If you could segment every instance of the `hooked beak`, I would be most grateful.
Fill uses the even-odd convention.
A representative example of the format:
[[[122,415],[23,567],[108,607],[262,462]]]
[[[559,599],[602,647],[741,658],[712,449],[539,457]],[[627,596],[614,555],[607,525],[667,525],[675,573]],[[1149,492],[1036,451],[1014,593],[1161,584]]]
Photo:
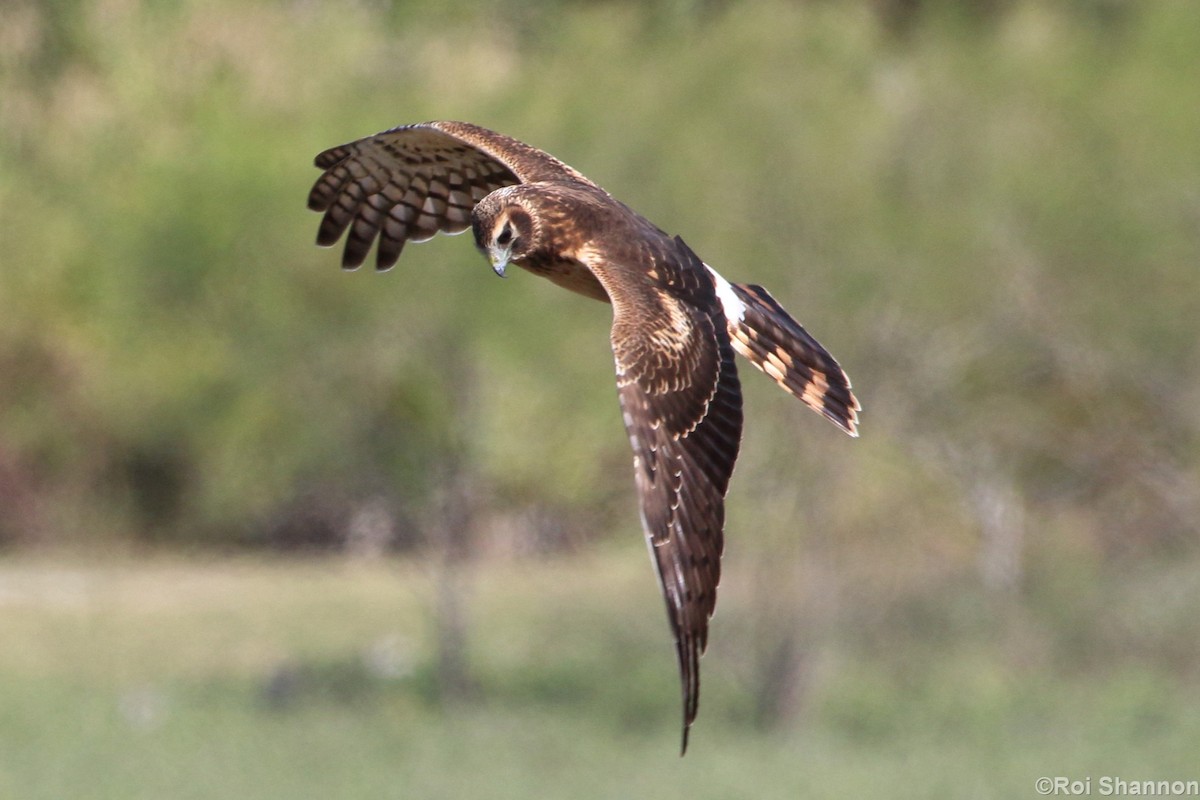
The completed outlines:
[[[487,252],[488,257],[494,271],[500,277],[505,277],[505,271],[510,259],[511,248],[502,250],[495,248],[489,248]]]

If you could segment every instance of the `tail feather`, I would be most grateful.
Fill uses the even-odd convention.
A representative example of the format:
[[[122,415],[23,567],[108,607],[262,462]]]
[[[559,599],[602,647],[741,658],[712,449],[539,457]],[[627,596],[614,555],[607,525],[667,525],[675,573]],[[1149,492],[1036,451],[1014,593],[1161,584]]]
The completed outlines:
[[[777,382],[783,388],[852,436],[857,436],[859,403],[852,392],[848,377],[833,357],[760,286],[748,284],[730,284],[742,307],[738,316],[728,316],[729,331],[734,349]]]

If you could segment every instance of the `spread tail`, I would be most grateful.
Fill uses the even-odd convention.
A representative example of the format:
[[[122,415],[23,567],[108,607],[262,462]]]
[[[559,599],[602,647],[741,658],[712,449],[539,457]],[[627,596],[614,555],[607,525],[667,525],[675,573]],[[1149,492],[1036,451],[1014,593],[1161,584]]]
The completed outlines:
[[[835,359],[760,286],[747,284],[730,284],[731,288],[743,307],[739,316],[727,315],[730,337],[735,350],[772,378],[783,388],[852,436],[857,436],[859,403],[852,393],[850,381]]]

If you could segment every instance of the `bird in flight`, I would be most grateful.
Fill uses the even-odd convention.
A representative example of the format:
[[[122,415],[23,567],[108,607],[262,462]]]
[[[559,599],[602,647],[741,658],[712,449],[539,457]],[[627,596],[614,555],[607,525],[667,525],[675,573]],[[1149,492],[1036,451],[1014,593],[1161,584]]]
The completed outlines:
[[[838,362],[759,285],[730,283],[699,258],[680,237],[667,234],[574,169],[549,154],[507,136],[468,123],[442,121],[403,126],[324,151],[314,161],[322,173],[309,193],[308,208],[323,213],[316,244],[331,247],[344,235],[343,268],[361,267],[376,240],[376,267],[382,271],[394,266],[405,244],[472,230],[476,245],[500,277],[514,264],[577,293],[612,304],[611,338],[620,406],[632,449],[642,525],[663,592],[678,657],[683,697],[682,753],[698,709],[700,656],[706,649],[709,620],[714,611],[724,540],[724,500],[742,434],[742,396],[733,356],[737,352],[795,396],[851,436],[857,436],[859,404]]]

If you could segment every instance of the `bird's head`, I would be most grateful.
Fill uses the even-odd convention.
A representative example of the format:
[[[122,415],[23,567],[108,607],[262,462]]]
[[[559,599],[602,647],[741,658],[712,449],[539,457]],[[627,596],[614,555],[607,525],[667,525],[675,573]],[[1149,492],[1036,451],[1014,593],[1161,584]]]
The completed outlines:
[[[527,198],[514,191],[518,186],[496,191],[485,197],[475,208],[472,215],[472,227],[477,248],[487,256],[495,272],[500,276],[504,276],[506,267],[510,262],[519,261],[537,248],[539,241],[539,227]]]

